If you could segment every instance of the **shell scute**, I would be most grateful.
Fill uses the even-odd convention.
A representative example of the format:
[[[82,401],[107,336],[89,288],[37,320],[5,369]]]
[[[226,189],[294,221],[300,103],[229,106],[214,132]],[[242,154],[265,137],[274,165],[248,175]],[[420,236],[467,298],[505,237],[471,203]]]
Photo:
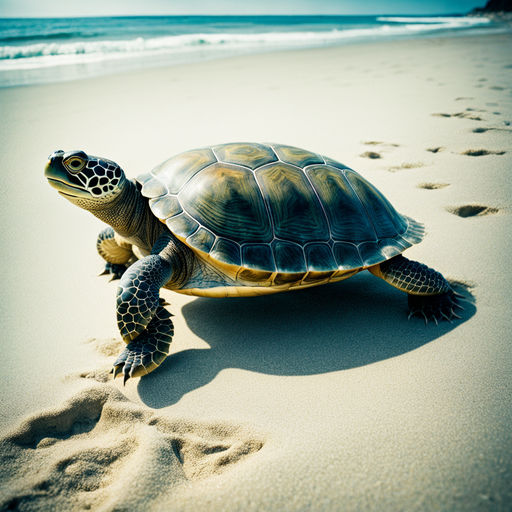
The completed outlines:
[[[312,243],[305,246],[304,250],[306,257],[308,269],[314,271],[330,271],[336,269],[336,263],[332,251],[328,244],[322,243]]]
[[[295,273],[306,272],[307,268],[303,248],[298,244],[280,240],[276,240],[273,244],[273,251],[278,272],[283,273]]]
[[[234,265],[241,266],[241,255],[240,246],[236,243],[224,238],[219,238],[215,243],[210,252],[210,256],[217,260],[225,262]]]
[[[368,240],[376,239],[376,234],[372,223],[366,214],[364,207],[346,178],[343,172],[335,168],[323,165],[316,165],[307,169],[307,174],[318,194],[328,218],[331,232],[334,239],[338,241],[349,241],[355,243]]]
[[[326,165],[337,168],[341,170],[349,169],[346,165],[330,158],[323,156],[324,160]]]
[[[386,256],[382,253],[380,248],[377,242],[370,241],[359,244],[358,249],[364,264],[364,266],[370,266],[378,263],[386,259]]]
[[[183,211],[178,200],[176,196],[170,195],[165,195],[154,199],[150,199],[149,203],[152,211],[158,218],[164,220],[170,217],[177,215]]]
[[[359,253],[358,248],[354,244],[342,242],[338,242],[333,245],[332,250],[339,270],[348,270],[363,267],[363,262]]]
[[[188,236],[187,241],[188,244],[205,253],[209,253],[215,241],[215,236],[211,232],[201,226],[197,231]]]
[[[274,144],[271,146],[281,161],[303,168],[308,165],[317,164],[323,164],[324,162],[323,158],[315,153],[292,146],[278,144]]]
[[[346,170],[345,174],[349,182],[352,186],[366,209],[375,229],[378,238],[386,238],[394,236],[405,231],[407,224],[386,199],[377,189],[361,176],[357,173],[351,170]]]
[[[242,247],[242,265],[245,267],[272,272],[276,270],[273,256],[270,245],[266,244],[247,244]]]
[[[210,148],[203,148],[185,152],[175,156],[167,160],[152,170],[151,174],[164,184],[170,194],[177,194],[184,185],[196,174],[206,167],[216,162],[215,156]]]
[[[335,271],[331,270],[327,271],[309,271],[304,280],[305,283],[311,283],[321,281],[325,281],[332,277],[334,275]]]
[[[303,273],[279,273],[275,276],[274,281],[274,285],[289,285],[294,284],[298,285],[306,275],[304,271]]]
[[[327,221],[319,201],[303,171],[285,163],[279,162],[257,170],[256,175],[272,215],[275,237],[303,244],[313,241],[327,241],[330,237]]]
[[[254,169],[263,165],[276,161],[277,157],[273,150],[268,145],[249,143],[231,143],[217,146],[213,148],[220,161],[223,162],[238,165],[242,165]]]
[[[387,260],[397,255],[410,246],[409,244],[406,244],[402,241],[395,239],[389,238],[387,239],[383,239],[378,242],[379,247],[380,251]]]
[[[191,234],[198,229],[199,225],[195,220],[186,213],[184,212],[179,214],[166,220],[166,224],[171,231],[176,235],[180,237],[185,238]]]
[[[201,224],[216,235],[239,243],[248,242],[270,242],[272,238],[272,231],[261,193],[250,170],[236,166],[217,162],[190,179],[178,196],[183,208]]]
[[[236,277],[242,280],[254,283],[259,283],[259,284],[268,282],[270,285],[270,279],[272,275],[272,272],[268,271],[255,270],[252,268],[246,268],[242,267]]]
[[[168,193],[167,188],[164,183],[150,175],[149,174],[147,178],[144,182],[141,192],[144,197],[152,198],[156,198]],[[142,181],[145,177],[141,178],[138,178]]]

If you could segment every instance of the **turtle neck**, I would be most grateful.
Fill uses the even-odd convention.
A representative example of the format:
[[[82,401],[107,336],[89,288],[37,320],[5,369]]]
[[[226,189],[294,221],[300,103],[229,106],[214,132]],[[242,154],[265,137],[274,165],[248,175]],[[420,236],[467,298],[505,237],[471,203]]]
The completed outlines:
[[[135,182],[126,179],[121,191],[111,202],[98,208],[88,208],[91,213],[101,220],[109,225],[120,235],[131,243],[150,252],[153,245],[159,237],[166,229],[165,225],[159,221],[153,214],[150,209],[147,199],[142,196]]]

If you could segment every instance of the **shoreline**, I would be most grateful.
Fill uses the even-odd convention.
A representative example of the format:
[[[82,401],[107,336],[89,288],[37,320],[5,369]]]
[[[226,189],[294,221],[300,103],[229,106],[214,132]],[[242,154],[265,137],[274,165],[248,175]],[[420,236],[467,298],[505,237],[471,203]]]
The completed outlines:
[[[0,128],[5,150],[0,155],[5,197],[0,206],[4,278],[3,319],[2,428],[19,440],[0,443],[5,470],[0,478],[0,505],[16,498],[28,508],[52,509],[74,506],[165,510],[171,500],[175,510],[380,510],[445,510],[506,509],[512,502],[512,455],[509,440],[512,354],[510,344],[510,235],[512,143],[512,35],[496,35],[423,39],[262,54],[50,84],[0,89],[4,122]],[[286,294],[244,299],[203,299],[162,291],[174,316],[175,334],[168,361],[148,377],[128,381],[126,387],[108,380],[108,371],[122,344],[115,325],[115,285],[96,277],[102,265],[93,245],[102,223],[59,197],[42,178],[45,159],[54,149],[77,149],[116,160],[131,179],[174,154],[196,147],[237,140],[280,142],[309,149],[346,163],[375,185],[400,212],[426,224],[428,236],[404,254],[441,271],[468,298],[462,320],[437,326],[407,319],[407,297],[366,273],[339,283]],[[36,414],[31,423],[19,426],[26,414]],[[186,446],[178,456],[169,446]],[[45,492],[43,482],[58,493]]]
[[[477,38],[491,38],[512,35],[512,28],[503,28],[491,31],[482,31],[469,34],[465,31],[459,33],[453,32],[449,35],[431,34],[418,35],[413,38],[403,37],[398,37],[380,41],[351,41],[340,44],[336,44],[319,47],[311,47],[267,50],[238,55],[229,55],[218,57],[206,58],[202,60],[195,60],[188,62],[179,62],[168,64],[151,65],[147,67],[126,69],[108,73],[99,73],[89,76],[66,79],[53,82],[47,82],[11,85],[0,85],[0,91],[13,90],[20,88],[45,87],[57,86],[61,84],[74,84],[79,85],[80,83],[118,77],[130,79],[142,75],[162,72],[170,74],[172,70],[206,65],[218,62],[234,61],[271,56],[278,58],[286,58],[286,56],[310,52],[331,52],[348,48],[366,48],[379,47],[387,45],[412,43],[424,41],[431,41],[435,44],[444,42],[448,42],[452,39],[459,40],[466,39],[469,43]],[[49,73],[54,68],[48,68]]]
[[[102,59],[35,68],[5,69],[0,70],[0,76],[5,76],[0,83],[0,88],[4,88],[59,83],[120,74],[150,71],[154,69],[235,58],[241,58],[272,53],[284,53],[316,49],[320,50],[348,46],[372,44],[384,44],[388,42],[458,37],[473,37],[506,33],[512,30],[506,19],[495,15],[493,22],[498,24],[492,27],[481,26],[452,28],[448,27],[440,29],[420,31],[414,34],[387,34],[386,36],[360,37],[341,39],[337,42],[311,43],[307,46],[304,42],[302,47],[291,46],[250,48],[222,48],[222,46],[212,47],[208,45],[201,51],[201,47],[185,47],[175,54],[152,54],[137,56],[133,54],[132,58]],[[25,59],[13,59],[11,63],[21,62]],[[130,41],[110,41],[114,43],[130,43]],[[57,74],[59,79],[51,79],[52,74]],[[8,80],[14,81],[19,83],[2,83]],[[484,16],[475,16],[475,18],[487,18]],[[423,19],[416,16],[411,18]],[[69,57],[62,54],[62,58]]]

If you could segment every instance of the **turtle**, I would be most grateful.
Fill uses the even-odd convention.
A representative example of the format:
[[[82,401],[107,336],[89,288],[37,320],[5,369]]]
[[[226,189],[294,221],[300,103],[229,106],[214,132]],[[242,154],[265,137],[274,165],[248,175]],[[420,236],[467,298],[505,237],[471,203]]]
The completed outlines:
[[[418,316],[431,320],[460,318],[456,313],[460,296],[439,272],[402,256],[403,251],[422,240],[425,233],[423,224],[397,212],[380,191],[357,172],[335,160],[310,151],[284,144],[236,142],[192,149],[174,156],[133,180],[128,179],[119,165],[108,159],[89,155],[82,151],[53,151],[45,168],[45,175],[50,185],[73,204],[90,212],[108,225],[98,236],[96,245],[99,254],[106,261],[104,272],[119,280],[116,298],[117,324],[126,347],[113,364],[114,379],[121,373],[126,380],[150,373],[167,357],[174,330],[171,316],[159,294],[162,287],[184,294],[209,297],[229,297],[252,296],[294,290],[342,280],[366,270],[408,295],[409,317]]]

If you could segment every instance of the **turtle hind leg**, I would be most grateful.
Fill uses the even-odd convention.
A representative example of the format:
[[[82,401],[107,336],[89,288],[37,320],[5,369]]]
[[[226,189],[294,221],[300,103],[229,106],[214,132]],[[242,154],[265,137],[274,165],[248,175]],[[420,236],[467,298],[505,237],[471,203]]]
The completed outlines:
[[[430,318],[437,324],[439,320],[443,319],[450,322],[455,318],[460,319],[461,317],[456,313],[456,309],[464,309],[457,301],[458,294],[452,290],[438,295],[425,296],[408,294],[408,300],[409,312],[408,319],[414,316],[423,317],[426,324]]]
[[[401,255],[399,255],[391,259],[369,268],[370,272],[386,281],[387,283],[408,294],[409,318],[413,316],[423,317],[426,323],[430,320],[437,322],[442,319],[450,321],[454,318],[460,318],[456,312],[457,308],[463,309],[458,302],[458,295],[451,287],[447,280],[438,272],[421,263],[409,260]]]
[[[154,316],[145,329],[139,336],[128,344],[118,357],[114,363],[112,372],[115,378],[118,374],[123,374],[124,384],[129,378],[138,377],[149,373],[159,366],[168,355],[174,331],[171,315],[167,310],[159,306]]]

